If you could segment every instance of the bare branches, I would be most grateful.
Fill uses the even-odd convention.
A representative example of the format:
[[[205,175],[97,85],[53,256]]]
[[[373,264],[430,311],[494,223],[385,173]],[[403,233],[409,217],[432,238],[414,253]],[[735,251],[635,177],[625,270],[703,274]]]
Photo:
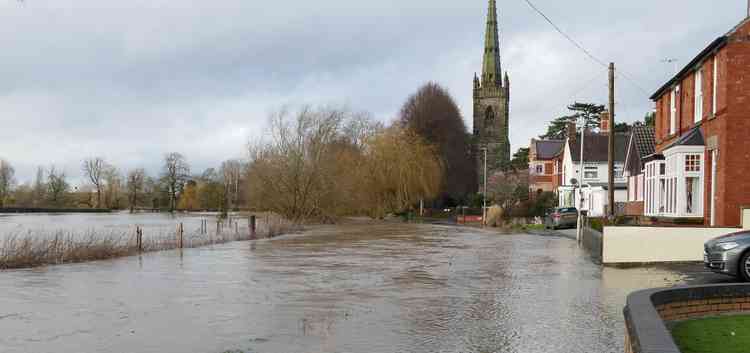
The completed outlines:
[[[133,213],[135,208],[140,202],[145,193],[146,176],[145,169],[139,168],[128,173],[127,182],[127,190],[130,212]]]
[[[96,190],[97,194],[97,202],[96,207],[101,208],[101,203],[103,184],[103,178],[107,165],[103,158],[99,157],[93,157],[83,161],[82,170],[85,176],[91,184],[93,184]]]
[[[4,160],[0,158],[0,208],[4,207],[6,199],[10,197],[11,190],[15,182],[15,171],[11,164]]]
[[[177,203],[177,196],[183,189],[189,177],[190,169],[188,164],[183,155],[179,153],[174,152],[166,155],[164,161],[163,182],[165,183],[170,199],[170,210],[172,213],[176,209]]]
[[[70,186],[67,181],[67,176],[64,170],[57,170],[54,165],[49,168],[47,176],[47,193],[50,203],[55,206],[61,206],[65,204]]]
[[[269,141],[250,147],[251,159],[247,173],[250,205],[255,209],[274,211],[296,222],[312,218],[327,221],[343,215],[364,214],[382,217],[391,212],[399,212],[409,208],[421,199],[435,197],[442,179],[442,165],[434,150],[417,135],[399,127],[383,129],[382,124],[374,121],[366,114],[354,114],[340,109],[303,107],[292,116],[286,109],[272,116]]]

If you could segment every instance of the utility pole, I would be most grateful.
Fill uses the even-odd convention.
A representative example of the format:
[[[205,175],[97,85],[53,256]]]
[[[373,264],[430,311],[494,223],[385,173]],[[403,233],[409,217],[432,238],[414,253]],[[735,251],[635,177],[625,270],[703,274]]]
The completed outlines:
[[[484,172],[483,174],[484,178],[483,182],[484,186],[483,195],[483,213],[482,220],[483,226],[487,226],[487,169],[487,147],[483,147],[484,157]]]
[[[583,117],[581,117],[580,122],[581,131],[580,144],[580,149],[578,181],[577,185],[578,195],[577,195],[574,188],[574,199],[576,195],[579,201],[578,210],[577,232],[576,234],[577,242],[580,243],[582,239],[583,213],[584,201],[585,201],[583,191],[584,163],[584,141],[586,129],[586,119]],[[588,197],[591,197],[590,193]]]
[[[615,206],[614,173],[615,139],[615,102],[614,98],[615,88],[615,67],[614,63],[610,63],[609,68],[609,126],[610,134],[609,132],[608,164],[609,211],[609,216],[612,221],[615,215]]]

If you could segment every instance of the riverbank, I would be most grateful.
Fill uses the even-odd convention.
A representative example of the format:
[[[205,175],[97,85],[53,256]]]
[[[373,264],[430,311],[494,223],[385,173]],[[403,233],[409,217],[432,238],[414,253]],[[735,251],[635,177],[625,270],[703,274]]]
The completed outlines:
[[[110,209],[86,208],[0,208],[0,214],[10,214],[33,213],[98,213],[109,213],[114,212]]]
[[[150,229],[146,235],[142,227],[137,227],[133,230],[90,230],[83,232],[67,230],[58,230],[54,231],[36,230],[21,233],[3,234],[0,238],[0,270],[30,268],[43,266],[85,262],[137,255],[143,253],[154,252],[182,248],[193,248],[238,241],[269,238],[299,230],[300,227],[275,215],[265,215],[259,217],[255,234],[244,224],[241,228],[236,220],[216,222],[216,229],[208,226],[208,222],[201,220],[201,229],[186,230],[182,223],[174,230],[158,230]]]

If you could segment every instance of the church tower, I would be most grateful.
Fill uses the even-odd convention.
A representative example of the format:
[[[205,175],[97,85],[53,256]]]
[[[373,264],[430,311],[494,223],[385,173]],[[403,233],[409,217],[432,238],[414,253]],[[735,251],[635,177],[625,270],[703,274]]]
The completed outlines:
[[[481,78],[474,74],[473,93],[473,148],[479,179],[479,190],[483,192],[484,168],[484,153],[482,149],[487,148],[487,164],[488,176],[508,165],[510,160],[509,125],[509,107],[510,85],[507,73],[503,76],[499,51],[499,41],[496,0],[489,0],[489,11],[486,24],[485,43]]]

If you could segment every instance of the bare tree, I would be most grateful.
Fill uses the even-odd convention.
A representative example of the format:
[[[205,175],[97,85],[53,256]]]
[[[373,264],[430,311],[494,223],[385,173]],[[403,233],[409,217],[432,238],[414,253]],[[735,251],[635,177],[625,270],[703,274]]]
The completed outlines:
[[[230,210],[237,206],[242,168],[242,163],[237,160],[229,160],[222,163],[221,170],[221,177],[222,179],[224,200],[222,206],[224,211]]]
[[[15,175],[15,171],[11,164],[4,160],[0,158],[0,208],[3,208],[5,205],[5,201],[10,195],[11,190],[15,182],[14,175]]]
[[[34,183],[32,195],[32,202],[33,206],[40,206],[46,199],[47,190],[46,177],[46,172],[43,167],[39,166],[37,169],[36,177]]]
[[[66,200],[67,193],[70,187],[67,181],[67,177],[65,172],[56,170],[55,166],[51,166],[48,172],[47,185],[48,189],[48,193],[49,199],[52,204],[56,206],[60,206],[64,204]]]
[[[183,155],[179,153],[174,152],[166,155],[163,174],[162,178],[168,192],[170,201],[170,213],[175,211],[177,204],[177,196],[182,190],[189,177],[190,169]]]
[[[144,169],[138,168],[128,173],[127,182],[127,189],[129,205],[130,212],[133,213],[135,208],[141,201],[141,199],[145,193],[146,174]]]
[[[93,184],[96,190],[97,194],[97,202],[96,207],[101,209],[102,201],[103,181],[105,172],[108,166],[106,162],[100,157],[93,157],[83,161],[82,169],[86,178]]]
[[[314,217],[328,217],[327,206],[322,202],[333,199],[329,194],[337,192],[327,173],[326,164],[335,141],[340,139],[340,129],[347,112],[339,109],[324,109],[314,110],[309,107],[304,107],[292,115],[286,109],[271,117],[270,126],[270,140],[265,144],[250,147],[251,165],[249,169],[249,179],[253,179],[249,184],[249,195],[255,206],[280,213],[292,221],[301,221]]]
[[[121,204],[122,178],[117,168],[110,165],[106,165],[103,172],[105,204],[108,209],[119,209]]]

